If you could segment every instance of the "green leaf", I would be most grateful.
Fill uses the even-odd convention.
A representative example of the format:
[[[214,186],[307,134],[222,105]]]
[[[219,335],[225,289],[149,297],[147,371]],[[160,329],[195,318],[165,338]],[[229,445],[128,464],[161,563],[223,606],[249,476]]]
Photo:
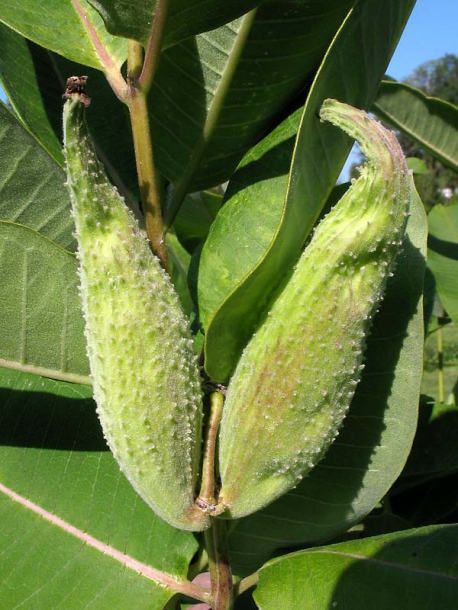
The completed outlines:
[[[296,607],[305,610],[321,610],[325,608],[337,608],[341,610],[363,610],[379,608],[391,608],[407,610],[422,608],[439,608],[443,610],[454,610],[458,593],[457,547],[458,543],[458,525],[424,527],[423,528],[325,547],[312,549],[276,559],[262,569],[259,574],[259,585],[253,594],[260,610],[289,610]]]
[[[458,205],[445,206],[438,204],[433,208],[428,216],[430,234],[428,241],[428,266],[434,275],[437,292],[449,317],[456,322],[458,321]]]
[[[0,103],[0,218],[29,226],[67,249],[74,250],[77,244],[73,236],[74,225],[70,215],[70,198],[64,185],[66,178],[62,169],[24,128],[13,113],[4,105]]]
[[[0,7],[0,21],[4,23],[25,37],[46,48],[77,62],[100,70],[113,71],[120,67],[127,56],[127,44],[125,40],[113,37],[106,32],[102,19],[96,11],[84,0],[23,0],[19,3],[15,0],[2,0]]]
[[[269,248],[285,209],[284,195],[288,184],[288,177],[295,140],[303,110],[299,109],[284,121],[245,156],[229,184],[224,205],[210,229],[209,235],[203,249],[199,267],[198,290],[200,320],[207,332],[211,333],[210,322],[221,305],[228,315],[237,316],[230,326],[232,331],[236,324],[242,324],[241,328],[247,327],[244,333],[240,333],[240,326],[237,334],[247,335],[251,328],[250,312],[254,306],[256,314],[262,302],[256,307],[251,299],[249,305],[243,306],[243,298],[238,299],[238,307],[242,307],[244,315],[238,315],[235,305],[230,312],[223,302],[233,293],[235,298],[238,289],[249,276],[258,261]],[[283,265],[279,264],[275,267],[276,274],[281,275]],[[283,242],[284,249],[291,247],[291,239]],[[220,348],[225,351],[233,347],[225,343]],[[279,262],[279,258],[273,258],[272,266]],[[220,352],[214,359],[225,358]],[[264,291],[264,301],[270,292]]]
[[[162,608],[174,592],[154,583],[152,569],[169,574],[177,581],[186,577],[187,568],[197,546],[193,535],[175,529],[159,519],[142,501],[121,473],[105,444],[88,388],[0,369],[0,463],[0,509],[2,525],[0,536],[2,607],[45,608],[74,610],[92,607],[99,609],[126,608]],[[134,570],[125,564],[127,557],[140,563]]]
[[[194,308],[194,305],[189,292],[187,281],[187,277],[190,261],[190,255],[183,247],[175,235],[171,233],[166,234],[168,254],[171,265],[170,273],[172,281],[180,299],[181,306],[189,318]]]
[[[40,47],[35,47],[41,51],[37,55],[35,64],[31,49],[32,44],[28,41],[5,25],[0,22],[0,46],[2,50],[2,57],[0,63],[0,76],[1,84],[16,112],[28,129],[37,139],[43,147],[56,161],[62,167],[64,163],[62,151],[62,140],[55,131],[55,124],[52,124],[44,101],[45,97],[53,97],[61,109],[62,101],[59,97],[62,93],[62,84],[60,83],[57,90],[53,87],[47,87],[44,91],[40,91],[37,81],[39,72],[50,56]],[[60,127],[62,121],[60,111],[58,123]]]
[[[89,383],[83,324],[77,287],[76,260],[69,250],[75,250],[74,225],[70,213],[70,200],[65,184],[65,173],[59,165],[4,105],[0,105],[0,217],[4,222],[0,222],[1,244],[0,248],[1,264],[0,272],[5,290],[0,307],[0,317],[4,331],[0,349],[0,359],[3,365],[24,370],[33,370],[52,377]],[[109,128],[106,133],[115,139],[116,133]],[[61,121],[61,108],[59,108],[59,124]],[[104,138],[103,143],[109,143],[109,138]],[[104,112],[102,107],[96,115]],[[59,107],[62,102],[59,94]]]
[[[387,492],[399,475],[407,459],[415,433],[422,368],[423,326],[422,301],[422,289],[426,243],[426,223],[423,206],[418,196],[414,196],[404,249],[398,259],[395,275],[389,281],[385,298],[375,320],[365,353],[365,368],[347,417],[338,437],[322,460],[299,486],[259,513],[239,521],[230,537],[230,548],[235,573],[245,575],[258,568],[275,550],[304,543],[322,543],[347,530],[366,516]]]
[[[424,93],[408,85],[391,81],[383,81],[381,85],[372,109],[379,117],[395,128],[400,130],[418,142],[424,150],[455,171],[458,171],[458,108],[443,100],[426,96]]]
[[[3,501],[0,507],[2,523],[2,573],[0,580],[2,591],[2,602],[5,608],[23,608],[29,610],[36,608],[49,608],[64,610],[80,610],[92,606],[100,610],[109,610],[118,607],[148,610],[152,608],[160,610],[175,594],[146,578],[140,578],[136,571],[128,568],[105,553],[97,550],[43,520],[37,529],[38,516],[13,502]]]
[[[87,114],[91,133],[97,144],[98,151],[113,181],[127,199],[132,199],[130,191],[135,192],[138,188],[129,117],[127,107],[117,99],[105,77],[100,71],[78,65],[27,40],[0,23],[0,43],[2,50],[2,58],[0,62],[0,80],[11,103],[21,121],[60,166],[64,166],[62,151],[62,113],[64,84],[70,75],[85,73],[88,77],[88,92],[93,99]],[[134,201],[133,208],[138,205]]]
[[[167,23],[167,27],[164,44],[167,47],[193,35],[216,28],[242,15],[263,2],[264,0],[218,0],[171,0]],[[111,34],[139,41],[146,46],[150,36],[157,0],[89,0],[90,4],[99,11],[105,22],[107,29]]]
[[[177,215],[174,225],[174,229],[179,240],[188,251],[192,252],[207,236],[210,228],[222,204],[222,195],[216,192],[210,191],[200,191],[198,192],[189,194],[185,199]]]
[[[371,0],[357,4],[347,17],[329,49],[316,77],[306,103],[297,139],[289,177],[288,173],[288,155],[291,145],[292,127],[297,121],[297,114],[246,157],[234,177],[234,187],[229,188],[228,199],[217,218],[204,248],[200,268],[199,309],[206,328],[206,371],[219,382],[227,380],[244,345],[253,331],[266,300],[283,275],[299,256],[300,250],[319,215],[338,177],[351,145],[350,139],[331,126],[320,124],[318,113],[324,99],[332,97],[360,108],[370,107],[377,88],[414,2],[399,3],[394,0]],[[365,57],[359,70],[354,69],[354,57]]]
[[[412,171],[414,175],[423,175],[428,173],[428,170],[425,161],[416,157],[407,157],[406,160],[408,168]]]
[[[75,256],[31,229],[17,224],[1,221],[0,226],[0,284],[3,290],[0,306],[0,326],[2,330],[1,354],[0,365],[12,368],[81,383],[90,383],[84,332],[84,324],[78,291],[77,264]]]
[[[260,6],[250,27],[251,16],[236,20],[227,25],[187,40],[166,50],[163,54],[150,97],[150,111],[155,149],[155,160],[161,173],[183,193],[200,190],[223,183],[229,178],[246,151],[273,126],[279,123],[279,117],[287,105],[297,98],[309,84],[332,38],[355,0],[327,0],[317,3],[269,0]]]

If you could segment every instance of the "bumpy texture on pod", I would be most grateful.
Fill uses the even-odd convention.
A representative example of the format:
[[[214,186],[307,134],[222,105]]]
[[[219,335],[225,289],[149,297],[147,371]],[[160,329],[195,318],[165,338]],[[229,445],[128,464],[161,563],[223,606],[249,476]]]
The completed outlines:
[[[279,293],[262,323],[242,354],[229,386],[220,429],[219,463],[222,486],[219,499],[233,518],[239,518],[262,508],[295,486],[316,465],[336,436],[349,406],[361,373],[365,340],[374,314],[382,299],[387,279],[404,236],[409,207],[409,175],[401,149],[394,135],[361,111],[333,100],[326,100],[321,111],[321,118],[341,127],[359,142],[367,160],[359,178],[317,228],[290,278]]]
[[[169,279],[150,249],[135,220],[116,190],[109,182],[103,168],[97,159],[84,117],[85,108],[78,95],[71,95],[64,107],[64,138],[68,178],[79,248],[81,287],[88,350],[98,414],[108,443],[123,472],[139,494],[159,516],[176,527],[189,530],[201,530],[208,526],[208,517],[193,505],[199,469],[201,446],[202,402],[199,372],[187,323]]]

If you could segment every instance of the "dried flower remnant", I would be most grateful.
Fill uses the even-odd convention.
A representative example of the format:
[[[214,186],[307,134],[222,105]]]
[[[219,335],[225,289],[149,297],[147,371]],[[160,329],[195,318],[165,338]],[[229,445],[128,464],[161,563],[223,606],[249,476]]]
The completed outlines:
[[[65,99],[69,99],[73,96],[78,96],[81,103],[85,106],[89,106],[91,102],[91,98],[87,96],[86,91],[87,76],[72,76],[67,79],[66,86],[66,90],[62,96]]]

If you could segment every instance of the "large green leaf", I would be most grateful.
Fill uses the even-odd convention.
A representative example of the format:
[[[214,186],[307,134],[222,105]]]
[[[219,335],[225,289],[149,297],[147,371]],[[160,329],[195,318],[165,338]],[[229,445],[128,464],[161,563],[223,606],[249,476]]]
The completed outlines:
[[[42,46],[79,63],[102,70],[115,68],[120,66],[126,58],[127,50],[127,42],[120,38],[115,38],[107,33],[100,15],[90,6],[86,0],[20,0],[2,0],[0,7],[0,21],[4,23],[27,38]]]
[[[170,0],[170,4],[164,46],[167,47],[195,34],[216,28],[240,16],[265,0],[202,0]],[[137,40],[146,45],[150,35],[157,0],[89,0],[90,4],[96,8],[103,17],[108,31],[114,35]]]
[[[0,218],[29,226],[67,249],[74,250],[77,244],[73,236],[74,225],[70,215],[70,199],[64,184],[66,179],[65,173],[58,164],[22,126],[15,115],[4,105],[0,103]]]
[[[250,17],[241,18],[217,29],[187,40],[166,50],[163,54],[150,98],[150,110],[155,148],[155,160],[161,172],[181,190],[196,191],[225,182],[231,175],[245,152],[279,120],[279,115],[309,84],[333,36],[355,0],[325,0],[314,3],[294,0],[269,0],[260,6],[250,28]]]
[[[24,371],[30,371],[56,378],[90,384],[84,332],[84,324],[78,291],[77,262],[75,256],[28,227],[0,221],[0,285],[2,289],[2,297],[0,301],[0,326],[2,330],[2,340],[0,344],[0,365]]]
[[[218,216],[203,250],[199,274],[199,309],[206,328],[206,371],[219,382],[227,380],[244,345],[252,332],[267,297],[299,255],[300,250],[334,185],[351,145],[349,138],[332,126],[320,124],[318,113],[324,98],[333,97],[362,109],[370,106],[400,34],[415,2],[398,3],[394,0],[369,0],[357,3],[339,30],[318,72],[307,100],[298,134],[289,177],[288,156],[297,115],[248,155],[234,178],[234,187],[228,190],[228,200]],[[355,57],[365,59],[355,70]]]
[[[173,284],[178,295],[183,309],[189,318],[194,310],[194,305],[189,292],[187,277],[190,261],[190,256],[173,233],[167,233],[167,247],[170,265],[170,274]]]
[[[91,607],[100,610],[116,608],[162,608],[173,593],[154,582],[153,570],[164,572],[178,580],[185,578],[189,562],[196,550],[196,542],[192,534],[178,531],[159,519],[138,496],[122,474],[105,444],[88,387],[53,381],[33,375],[0,369],[0,511],[1,515],[0,550],[1,561],[0,580],[2,608],[73,610]],[[139,562],[135,569],[126,565],[129,558]]]
[[[38,140],[48,153],[63,167],[64,161],[62,150],[62,140],[58,136],[48,114],[44,101],[44,96],[52,96],[61,107],[63,101],[58,99],[62,93],[62,85],[56,90],[52,86],[41,92],[37,85],[37,73],[44,62],[35,63],[29,47],[31,43],[5,25],[0,22],[0,47],[2,51],[0,61],[0,80],[3,88],[17,113],[29,130]],[[41,55],[46,57],[47,52],[39,47]]]
[[[369,513],[390,488],[399,475],[407,459],[415,433],[422,368],[423,328],[422,289],[425,260],[427,226],[422,203],[414,196],[404,249],[398,259],[395,276],[390,279],[385,298],[375,320],[365,353],[366,365],[348,414],[338,437],[323,459],[299,486],[259,513],[240,520],[231,535],[230,542],[231,555],[236,573],[246,574],[258,568],[275,550],[304,543],[322,543],[345,531]]]
[[[455,610],[458,592],[458,525],[428,527],[303,551],[274,560],[260,571],[259,584],[253,596],[261,610],[290,610],[295,607],[304,610],[322,610],[326,608],[336,608],[340,610],[368,610],[392,608],[406,610],[435,610]]]
[[[244,281],[268,249],[275,234],[285,206],[285,194],[288,183],[288,176],[296,137],[303,111],[302,107],[281,123],[278,127],[247,153],[235,173],[228,186],[223,207],[210,229],[209,235],[203,249],[199,267],[198,294],[200,319],[203,326],[207,331],[214,314],[224,302]],[[248,307],[243,307],[243,299],[237,299],[248,317],[237,316],[237,307],[226,311],[227,315],[236,315],[236,323],[246,325],[250,330]],[[264,291],[263,300],[268,297],[269,291]],[[285,248],[292,242],[286,239]],[[224,345],[224,351],[233,347]],[[231,327],[230,321],[226,318],[226,324]],[[276,272],[281,273],[281,265]]]
[[[458,171],[458,107],[440,99],[429,97],[422,92],[406,84],[389,81],[384,81],[381,85],[372,108],[377,115],[395,128],[400,130],[418,142],[424,150],[455,171]]]
[[[70,211],[70,202],[65,183],[65,173],[58,163],[21,124],[16,116],[5,105],[0,105],[0,244],[2,291],[0,316],[3,333],[0,348],[0,359],[4,366],[39,372],[52,377],[89,383],[83,323],[77,286],[77,263],[70,251],[75,249],[74,226]],[[19,107],[26,117],[33,115],[33,109],[19,94]],[[52,126],[49,122],[49,129],[39,133],[45,143],[51,143]],[[110,138],[116,138],[116,133],[109,127],[113,118],[107,118],[105,124]],[[58,95],[59,124],[62,99]],[[109,137],[102,138],[104,144],[109,143]],[[105,111],[101,107],[96,116]]]
[[[458,205],[445,206],[436,204],[428,216],[430,234],[428,241],[428,267],[433,272],[436,286],[436,290],[447,313],[454,321],[458,323]]]
[[[132,608],[146,610],[164,608],[174,594],[146,577],[140,578],[137,571],[112,558],[109,554],[98,551],[79,539],[54,526],[14,501],[0,500],[0,514],[2,521],[1,543],[2,567],[0,578],[3,609],[21,608],[28,610],[51,608],[55,610],[83,610],[89,607],[99,610],[111,610],[115,608]]]
[[[27,40],[6,26],[0,24],[0,44],[2,51],[0,62],[0,81],[21,121],[60,166],[64,165],[62,150],[62,94],[65,88],[66,79],[71,75],[85,73],[88,77],[88,91],[93,100],[87,114],[91,133],[97,144],[98,154],[102,159],[112,179],[128,198],[129,192],[137,190],[137,180],[130,125],[127,107],[116,98],[104,75],[100,71],[78,65]]]
[[[210,191],[199,191],[201,192],[191,193],[185,198],[174,223],[174,229],[177,236],[185,248],[191,252],[206,238],[213,222],[222,204],[223,197],[221,193]]]

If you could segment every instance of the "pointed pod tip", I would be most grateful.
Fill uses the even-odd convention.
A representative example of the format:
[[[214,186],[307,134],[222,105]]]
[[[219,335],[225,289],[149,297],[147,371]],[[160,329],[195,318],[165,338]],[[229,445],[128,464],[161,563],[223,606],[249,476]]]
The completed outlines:
[[[393,174],[405,182],[409,180],[409,175],[403,152],[393,132],[387,129],[378,121],[368,115],[366,111],[354,107],[348,104],[329,98],[324,101],[320,110],[320,117],[322,121],[328,121],[344,131],[358,142],[370,166],[382,170],[381,175],[391,181]]]

